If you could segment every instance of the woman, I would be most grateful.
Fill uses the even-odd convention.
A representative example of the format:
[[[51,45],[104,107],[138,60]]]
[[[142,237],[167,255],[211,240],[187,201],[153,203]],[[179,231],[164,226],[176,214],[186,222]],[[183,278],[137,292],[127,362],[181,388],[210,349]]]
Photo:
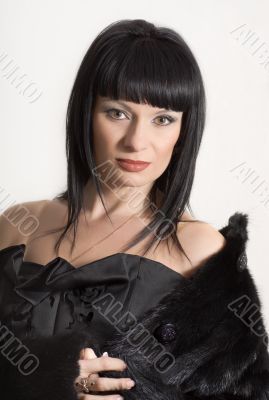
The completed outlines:
[[[68,164],[67,190],[52,200],[24,203],[22,207],[12,206],[1,215],[0,227],[1,245],[0,255],[1,377],[1,399],[115,399],[120,394],[126,399],[269,399],[269,366],[266,336],[256,287],[246,266],[247,215],[236,213],[230,217],[228,225],[218,231],[206,222],[196,220],[187,212],[197,158],[205,123],[205,92],[199,67],[191,51],[181,36],[171,29],[156,26],[144,20],[123,20],[112,24],[102,31],[92,43],[81,64],[73,88],[68,106],[66,147]],[[242,309],[247,312],[256,303],[256,318],[247,326]]]

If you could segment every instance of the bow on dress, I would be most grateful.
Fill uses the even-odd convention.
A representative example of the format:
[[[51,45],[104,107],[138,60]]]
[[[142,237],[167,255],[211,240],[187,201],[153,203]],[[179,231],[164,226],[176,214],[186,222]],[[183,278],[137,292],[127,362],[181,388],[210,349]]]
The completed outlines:
[[[93,299],[102,294],[106,289],[107,285],[119,284],[125,284],[129,278],[122,274],[120,268],[118,274],[113,270],[102,263],[103,268],[101,272],[98,260],[77,268],[73,266],[66,260],[60,257],[54,259],[44,266],[36,263],[30,263],[30,271],[26,269],[23,274],[22,268],[26,266],[27,262],[23,263],[23,258],[26,245],[22,244],[17,246],[18,250],[12,254],[11,261],[5,265],[4,272],[8,277],[14,286],[14,292],[19,296],[12,321],[13,327],[17,334],[23,333],[26,325],[27,334],[30,335],[32,328],[32,315],[34,308],[49,297],[49,313],[57,314],[57,305],[62,301],[69,305],[72,318],[65,329],[70,329],[75,327],[75,322],[89,324],[93,316],[94,311],[91,304]]]

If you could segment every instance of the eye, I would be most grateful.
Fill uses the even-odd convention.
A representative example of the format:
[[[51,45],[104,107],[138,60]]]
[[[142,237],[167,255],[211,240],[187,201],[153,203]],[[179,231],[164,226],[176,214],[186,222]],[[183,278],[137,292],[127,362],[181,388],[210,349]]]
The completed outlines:
[[[121,114],[125,116],[126,118],[126,114],[122,111],[118,109],[114,108],[109,109],[105,110],[106,114],[108,114],[111,118],[117,120],[121,120],[125,118],[117,118],[117,115]],[[176,120],[172,117],[168,115],[162,115],[156,118],[162,120],[166,120],[169,122],[164,124],[163,123],[159,124],[159,123],[156,125],[163,126],[169,125],[175,121]]]
[[[163,120],[165,119],[169,121],[169,123],[164,124],[160,123],[162,124],[156,124],[159,125],[164,126],[169,125],[175,121],[176,120],[172,117],[168,115],[162,115],[158,117],[157,118],[157,119],[161,119]]]
[[[110,115],[114,113],[115,116],[116,113],[125,115],[122,111],[118,109],[112,108],[113,109],[109,109],[105,110],[106,113],[114,119],[119,119],[117,120],[122,119],[124,118],[116,118]]]

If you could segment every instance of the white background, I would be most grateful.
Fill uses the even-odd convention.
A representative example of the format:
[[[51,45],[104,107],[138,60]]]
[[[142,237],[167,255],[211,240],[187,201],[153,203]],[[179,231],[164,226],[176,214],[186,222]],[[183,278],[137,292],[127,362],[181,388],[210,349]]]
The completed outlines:
[[[191,202],[196,217],[207,221],[218,229],[227,224],[229,216],[236,211],[246,212],[249,216],[249,241],[247,247],[249,269],[254,277],[262,300],[266,325],[269,329],[269,258],[268,254],[269,198],[269,172],[268,161],[269,139],[269,61],[269,44],[269,1],[224,0],[152,1],[89,1],[84,0],[68,1],[26,1],[2,0],[0,4],[0,121],[0,198],[2,211],[11,203],[51,198],[64,189],[66,180],[65,137],[65,117],[67,104],[73,82],[82,58],[96,35],[106,26],[116,20],[142,18],[159,25],[171,27],[179,32],[187,42],[196,56],[204,78],[207,97],[207,120],[202,145],[197,163],[196,173]],[[7,77],[7,72],[18,66],[18,74],[24,74],[40,93],[40,97],[34,102],[30,103],[29,92],[22,93]],[[5,53],[10,63],[9,69],[4,69],[7,63],[1,59]],[[247,41],[248,34],[252,39]]]

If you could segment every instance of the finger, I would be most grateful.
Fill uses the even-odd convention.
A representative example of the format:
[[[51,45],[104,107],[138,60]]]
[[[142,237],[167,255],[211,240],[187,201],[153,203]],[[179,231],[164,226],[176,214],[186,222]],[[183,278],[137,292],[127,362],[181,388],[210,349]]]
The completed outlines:
[[[85,359],[92,359],[97,358],[97,356],[92,348],[86,348],[85,351],[84,355]]]
[[[83,348],[80,353],[80,357],[79,363],[81,371],[80,376],[83,377],[87,377],[89,373],[88,369],[87,368],[87,364],[83,363],[80,362],[80,360],[87,360],[95,358],[97,358],[97,357],[92,348]],[[108,355],[107,351],[102,354],[102,356],[107,357]],[[96,377],[98,377],[98,374],[96,374]],[[87,374],[86,376],[84,375]]]
[[[97,357],[93,349],[91,348],[85,348],[81,350],[80,355],[80,359],[90,359],[95,358]]]
[[[127,378],[114,378],[102,377],[98,377],[98,378],[95,382],[95,383],[92,387],[93,392],[94,391],[102,391],[121,390],[125,390],[130,389],[135,385],[131,379]],[[90,382],[94,381],[92,374],[90,380]]]
[[[102,371],[110,371],[115,370],[122,371],[127,368],[127,367],[126,363],[122,360],[121,359],[107,356],[108,357],[98,357],[94,359],[88,360],[79,360],[79,363],[81,370],[86,371],[90,373],[94,372],[95,373]]]
[[[75,379],[75,383],[80,382],[81,378],[87,378],[89,377],[89,373],[86,371],[81,371],[79,376]],[[100,376],[96,373],[91,373],[90,376],[92,381],[97,381],[97,380],[99,377]]]
[[[98,374],[96,370],[94,368],[96,367],[92,366],[92,364],[95,360],[93,359],[89,360],[85,359],[81,359],[79,360],[78,361],[79,367],[80,369],[79,376],[85,378],[83,377],[88,377],[89,374],[95,375],[95,373],[98,377]]]

